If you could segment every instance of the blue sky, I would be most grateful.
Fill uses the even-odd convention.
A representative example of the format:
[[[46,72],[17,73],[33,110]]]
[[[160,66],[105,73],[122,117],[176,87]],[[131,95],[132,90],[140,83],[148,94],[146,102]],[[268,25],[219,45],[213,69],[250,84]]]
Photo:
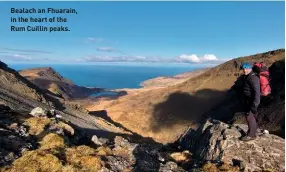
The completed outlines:
[[[49,63],[87,63],[101,61],[143,61],[209,63],[218,62],[241,56],[249,55],[285,47],[285,9],[284,2],[241,2],[0,2],[0,59],[6,62],[23,62],[30,63],[34,62]],[[68,22],[63,24],[57,23],[51,24],[56,26],[61,25],[68,26],[71,32],[10,32],[11,21],[11,16],[16,17],[22,16],[29,17],[47,17],[60,16],[68,18]],[[75,8],[79,14],[10,14],[10,8]],[[21,26],[34,25],[48,25],[44,23],[33,24],[28,23]]]

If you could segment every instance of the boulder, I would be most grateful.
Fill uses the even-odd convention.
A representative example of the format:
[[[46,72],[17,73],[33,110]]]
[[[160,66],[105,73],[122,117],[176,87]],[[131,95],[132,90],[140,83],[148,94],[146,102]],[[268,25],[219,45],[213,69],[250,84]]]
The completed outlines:
[[[133,154],[136,159],[136,163],[134,169],[134,171],[140,171],[144,172],[155,171],[157,172],[160,168],[159,152],[162,146],[154,144],[149,144],[145,143],[147,144],[140,144],[134,149]]]
[[[182,163],[186,162],[191,161],[191,158],[192,154],[187,150],[186,150],[182,152],[174,152],[170,154],[170,156],[174,161],[178,163]]]
[[[47,117],[49,113],[49,111],[45,110],[40,107],[37,107],[33,109],[30,113],[30,115],[31,115],[35,117]]]
[[[107,168],[112,171],[115,172],[127,171],[131,171],[132,167],[132,165],[124,158],[117,156],[107,156],[105,157],[106,159],[105,163]]]
[[[112,151],[114,152],[114,155],[119,156],[126,158],[129,162],[133,163],[137,160],[136,159],[133,154],[134,151],[138,144],[130,143],[129,144],[128,140],[127,140],[120,136],[116,136],[114,140],[114,147]]]
[[[96,145],[102,146],[107,144],[108,140],[108,139],[103,138],[99,138],[95,135],[93,135],[91,139],[92,142]]]
[[[198,144],[192,145],[194,149],[190,152],[194,152],[195,157],[203,161],[222,162],[229,164],[242,167],[246,171],[262,171],[267,169],[271,169],[275,171],[285,171],[285,140],[275,135],[269,134],[262,135],[257,137],[257,139],[247,142],[242,142],[239,138],[245,134],[247,130],[247,125],[229,125],[219,121],[213,120],[207,120],[204,125],[202,125],[197,131],[197,135],[200,137],[194,138]],[[188,140],[192,138],[184,138],[184,140]]]

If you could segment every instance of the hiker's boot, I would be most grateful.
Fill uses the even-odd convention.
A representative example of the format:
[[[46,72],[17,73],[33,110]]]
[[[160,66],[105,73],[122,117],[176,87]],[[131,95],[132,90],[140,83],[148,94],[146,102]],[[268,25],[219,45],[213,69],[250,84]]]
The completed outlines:
[[[260,129],[257,129],[256,135],[259,136],[260,136],[264,134],[264,130]]]
[[[252,137],[247,135],[243,137],[239,140],[246,142],[249,141],[257,139],[255,138],[257,137]]]

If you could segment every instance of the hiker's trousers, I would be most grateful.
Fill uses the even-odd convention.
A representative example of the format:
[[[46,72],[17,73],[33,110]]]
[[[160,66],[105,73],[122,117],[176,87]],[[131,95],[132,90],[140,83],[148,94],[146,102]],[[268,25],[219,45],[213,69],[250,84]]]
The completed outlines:
[[[256,118],[257,114],[255,114],[251,111],[251,107],[252,105],[250,100],[252,99],[250,98],[245,97],[244,100],[244,107],[246,118],[248,125],[248,136],[253,137],[257,136],[256,135],[257,129],[257,123]]]
[[[246,112],[246,119],[248,123],[248,136],[253,137],[257,136],[256,135],[257,129],[257,124],[255,116],[252,112],[248,112],[247,114]]]

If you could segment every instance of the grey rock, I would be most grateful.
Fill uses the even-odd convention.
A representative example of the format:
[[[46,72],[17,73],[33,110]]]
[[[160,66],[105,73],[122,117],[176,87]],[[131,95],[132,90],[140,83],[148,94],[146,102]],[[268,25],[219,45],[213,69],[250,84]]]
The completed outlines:
[[[91,141],[95,144],[100,146],[105,145],[107,144],[108,140],[108,139],[103,138],[99,138],[95,135],[93,135],[91,139]]]
[[[178,166],[175,162],[170,161],[165,164],[160,164],[160,167],[159,172],[185,172],[185,170]]]
[[[45,110],[44,109],[40,107],[37,107],[33,109],[30,113],[30,115],[31,115],[35,117],[47,117],[49,113],[49,111]]]
[[[194,156],[204,161],[222,161],[228,164],[235,165],[239,165],[243,169],[247,171],[261,171],[264,169],[269,168],[275,171],[285,171],[285,140],[275,135],[270,134],[266,137],[267,136],[261,136],[256,139],[252,141],[246,142],[241,141],[239,138],[245,134],[247,130],[247,126],[243,125],[239,125],[231,126],[224,123],[216,121],[209,120],[197,130],[197,135],[201,136],[195,139],[199,142],[194,147],[195,149],[191,150],[196,155]]]
[[[134,153],[135,148],[139,145],[138,144],[130,143],[129,144],[128,140],[127,140],[120,136],[116,136],[114,140],[114,147],[112,151],[113,151],[115,155],[120,156],[127,158],[129,162],[133,163],[137,160],[136,159],[133,153]]]
[[[132,168],[131,164],[124,158],[117,156],[108,156],[106,157],[107,161],[105,161],[106,165],[106,167],[110,170],[115,172],[119,172],[129,169],[131,170]]]
[[[64,129],[56,125],[52,125],[46,130],[49,132],[51,132],[64,136]]]

